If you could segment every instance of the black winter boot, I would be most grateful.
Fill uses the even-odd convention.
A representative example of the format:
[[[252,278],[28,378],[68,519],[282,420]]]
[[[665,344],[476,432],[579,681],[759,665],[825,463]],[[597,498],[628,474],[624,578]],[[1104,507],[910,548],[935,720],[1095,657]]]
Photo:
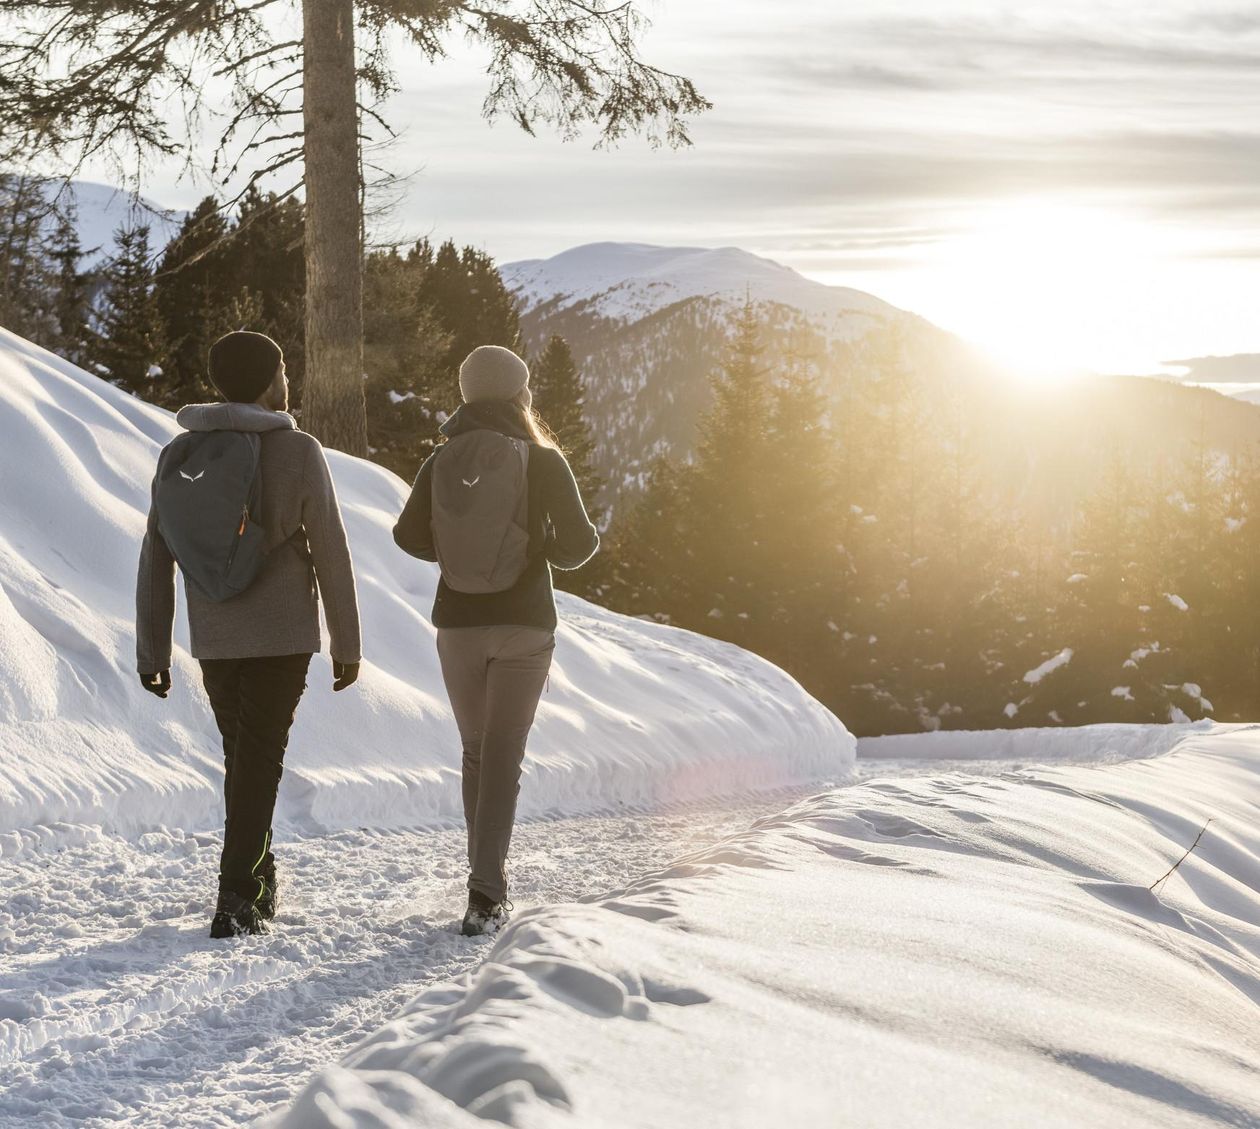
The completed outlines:
[[[495,902],[479,892],[470,889],[467,909],[462,924],[461,932],[463,936],[477,936],[496,932],[506,923],[512,906],[509,901]]]
[[[280,905],[278,882],[274,861],[260,870],[257,876],[263,884],[263,889],[256,900],[255,905],[260,917],[267,921],[273,920]]]
[[[256,904],[230,891],[221,891],[219,897],[209,936],[218,939],[246,935],[266,934],[269,930]]]

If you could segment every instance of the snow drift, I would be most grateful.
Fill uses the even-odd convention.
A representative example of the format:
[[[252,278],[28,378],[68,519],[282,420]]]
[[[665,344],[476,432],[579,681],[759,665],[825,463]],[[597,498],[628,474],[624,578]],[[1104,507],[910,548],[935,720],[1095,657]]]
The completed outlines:
[[[986,778],[960,774],[876,781],[819,796],[607,897],[523,914],[507,928],[480,969],[454,984],[428,991],[334,1067],[322,1071],[275,1126],[477,1126],[488,1120],[521,1126],[838,1125],[1113,1127],[1260,1125],[1260,824],[1260,727],[1193,732],[1163,758],[1096,767],[1046,768]],[[1211,819],[1202,840],[1176,871],[1159,882]]]
[[[12,829],[39,823],[90,823],[126,833],[163,824],[205,828],[220,822],[221,752],[187,642],[181,599],[172,697],[163,702],[142,691],[135,674],[133,628],[135,570],[156,454],[177,430],[171,417],[5,331],[0,331],[0,815],[0,847],[20,844]],[[842,775],[852,765],[854,742],[842,725],[783,672],[744,651],[688,633],[615,615],[563,595],[556,661],[527,758],[522,813],[569,812],[725,793]],[[441,686],[428,613],[436,577],[434,567],[407,558],[392,544],[391,529],[407,489],[397,477],[369,463],[333,453],[330,459],[349,530],[363,611],[366,665],[359,687],[333,698],[328,661],[313,664],[310,690],[298,713],[279,810],[280,821],[308,830],[359,825],[408,826],[458,818],[458,741]]]

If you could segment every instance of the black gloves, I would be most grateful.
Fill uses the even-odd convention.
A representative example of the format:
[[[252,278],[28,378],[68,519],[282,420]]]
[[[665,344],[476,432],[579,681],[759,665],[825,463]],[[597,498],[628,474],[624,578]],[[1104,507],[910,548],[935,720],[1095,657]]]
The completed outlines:
[[[334,683],[333,688],[334,692],[343,690],[351,685],[358,679],[360,666],[359,662],[351,663],[340,663],[334,660],[332,664],[334,677]]]
[[[153,674],[139,674],[140,680],[144,689],[163,699],[167,698],[172,684],[169,669]]]
[[[164,700],[168,695],[172,685],[169,669],[152,675],[140,674],[140,681],[144,689]],[[334,691],[342,691],[358,680],[360,663],[345,664],[333,661]]]

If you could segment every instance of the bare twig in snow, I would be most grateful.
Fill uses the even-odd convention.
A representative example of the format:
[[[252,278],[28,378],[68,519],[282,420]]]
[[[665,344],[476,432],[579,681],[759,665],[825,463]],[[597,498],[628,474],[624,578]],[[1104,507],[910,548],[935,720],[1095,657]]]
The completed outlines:
[[[1148,888],[1152,893],[1172,875],[1196,848],[1213,819],[1209,817],[1193,842],[1177,862]]]

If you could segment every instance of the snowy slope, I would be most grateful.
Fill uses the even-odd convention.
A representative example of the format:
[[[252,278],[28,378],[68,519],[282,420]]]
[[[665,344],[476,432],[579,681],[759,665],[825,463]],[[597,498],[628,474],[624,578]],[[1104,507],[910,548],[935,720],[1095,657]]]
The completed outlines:
[[[718,297],[743,303],[746,296],[757,302],[769,302],[798,309],[843,335],[870,327],[869,317],[853,321],[852,314],[886,317],[900,313],[895,307],[863,291],[817,283],[786,266],[735,247],[708,248],[659,246],[650,244],[602,242],[576,246],[549,258],[512,262],[499,268],[505,284],[518,296],[524,311],[551,301],[559,310],[583,302],[591,314],[624,321],[636,320],[681,300],[696,297]]]
[[[135,567],[157,449],[177,432],[172,418],[4,331],[0,333],[0,681],[0,847],[17,850],[23,840],[14,828],[61,822],[86,823],[124,833],[164,825],[208,829],[220,824],[221,755],[179,614],[174,694],[165,703],[143,692],[134,674],[132,622]],[[522,796],[522,814],[579,811],[753,789],[843,774],[852,765],[853,741],[842,725],[787,676],[755,656],[695,635],[618,616],[563,596],[556,662],[531,744]],[[389,535],[407,488],[397,477],[369,463],[334,454],[331,461],[350,532],[363,610],[367,665],[359,687],[333,698],[328,661],[318,660],[294,730],[279,813],[285,826],[307,830],[354,826],[410,826],[459,817],[457,739],[441,685],[428,615],[435,581],[434,568],[400,554]]]
[[[67,186],[55,181],[49,188],[49,196],[59,196],[59,203],[73,205],[76,227],[84,254],[83,266],[96,266],[112,253],[115,233],[121,227],[144,224],[150,227],[149,247],[152,253],[157,254],[176,233],[186,213],[167,210],[142,197],[136,198],[126,191],[106,185],[85,181],[71,181]]]
[[[274,1127],[426,1126],[472,1127],[490,1120],[539,1129],[579,1124],[605,1127],[821,1125],[1144,1129],[1260,1125],[1260,731],[1220,728],[1192,733],[1166,757],[1124,764],[1032,770],[991,778],[962,775],[880,780],[816,797],[608,896],[521,915],[510,925],[478,972],[425,993],[312,1084]],[[1158,883],[1211,818],[1200,844],[1173,875]]]

